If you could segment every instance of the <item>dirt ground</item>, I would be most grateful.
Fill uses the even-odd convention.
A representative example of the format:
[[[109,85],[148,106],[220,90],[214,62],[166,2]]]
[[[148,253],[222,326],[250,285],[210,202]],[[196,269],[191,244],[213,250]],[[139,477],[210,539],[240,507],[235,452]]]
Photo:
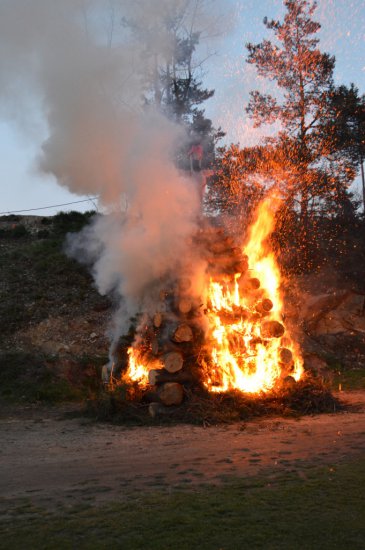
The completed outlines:
[[[150,488],[167,490],[207,483],[217,484],[233,476],[251,477],[264,472],[268,479],[284,470],[305,479],[307,470],[315,465],[327,465],[330,469],[342,462],[358,456],[365,451],[365,392],[353,392],[348,394],[342,393],[340,397],[351,405],[346,412],[304,417],[297,419],[262,419],[232,425],[205,428],[187,425],[163,427],[158,426],[129,428],[105,424],[97,424],[81,418],[67,418],[61,409],[9,409],[3,412],[0,422],[1,443],[0,456],[0,501],[3,508],[24,498],[47,505],[58,502],[73,505],[80,502],[121,499],[131,491]]]

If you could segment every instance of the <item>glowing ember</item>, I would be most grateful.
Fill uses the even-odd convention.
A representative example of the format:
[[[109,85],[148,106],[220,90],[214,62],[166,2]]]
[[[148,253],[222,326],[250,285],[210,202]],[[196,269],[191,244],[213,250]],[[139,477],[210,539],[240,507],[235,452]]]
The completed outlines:
[[[273,254],[265,241],[273,229],[274,223],[273,201],[272,197],[261,203],[256,220],[252,226],[244,251],[248,258],[249,269],[247,273],[237,274],[230,279],[226,275],[222,281],[211,280],[208,292],[208,307],[207,314],[210,326],[210,347],[211,361],[204,363],[206,376],[205,385],[210,391],[219,392],[235,389],[245,392],[253,393],[270,390],[280,380],[289,375],[298,381],[303,370],[301,357],[282,323],[282,299],[280,293],[280,273]]]

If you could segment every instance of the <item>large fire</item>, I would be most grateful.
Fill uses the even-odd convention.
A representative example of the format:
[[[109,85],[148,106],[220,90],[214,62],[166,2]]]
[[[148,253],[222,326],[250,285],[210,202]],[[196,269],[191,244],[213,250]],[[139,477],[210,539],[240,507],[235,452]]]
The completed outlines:
[[[274,221],[273,200],[268,199],[261,204],[255,221],[250,229],[248,241],[243,250],[247,256],[249,269],[245,274],[236,274],[231,280],[219,281],[211,279],[208,292],[208,307],[207,312],[210,328],[212,365],[206,365],[206,386],[210,391],[221,392],[233,389],[237,389],[243,392],[254,393],[270,390],[281,379],[289,375],[298,381],[303,370],[301,357],[290,337],[282,324],[282,311],[283,305],[280,290],[280,272],[273,253],[268,249],[267,238],[273,230]]]
[[[274,228],[275,199],[271,197],[261,203],[256,218],[249,231],[248,238],[243,250],[248,268],[232,275],[223,275],[211,277],[207,284],[205,300],[205,315],[208,321],[208,329],[205,336],[204,359],[200,359],[202,382],[210,392],[224,392],[233,389],[248,393],[256,393],[268,391],[288,376],[295,380],[299,380],[303,371],[302,361],[298,347],[289,334],[283,323],[283,303],[280,287],[280,272],[274,255],[268,243],[268,239]],[[149,361],[144,351],[132,346],[128,351],[129,365],[125,376],[127,380],[138,382],[142,386],[147,386],[149,370],[164,367],[157,359]]]

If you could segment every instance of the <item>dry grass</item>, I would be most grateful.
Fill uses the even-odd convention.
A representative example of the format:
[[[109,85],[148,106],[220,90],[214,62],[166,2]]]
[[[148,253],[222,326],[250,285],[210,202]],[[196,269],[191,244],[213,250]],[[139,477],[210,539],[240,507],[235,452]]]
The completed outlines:
[[[86,413],[99,420],[121,423],[146,424],[187,423],[208,425],[235,422],[256,417],[281,416],[294,416],[323,413],[332,413],[343,409],[343,405],[332,394],[330,387],[321,380],[308,375],[302,380],[292,385],[288,385],[265,394],[245,395],[238,391],[233,391],[222,393],[211,393],[199,387],[195,390],[185,389],[186,399],[180,407],[170,407],[171,414],[165,414],[153,420],[148,413],[148,403],[144,401],[144,392],[136,385],[127,385],[119,386],[112,391],[105,391],[95,400],[88,402]]]

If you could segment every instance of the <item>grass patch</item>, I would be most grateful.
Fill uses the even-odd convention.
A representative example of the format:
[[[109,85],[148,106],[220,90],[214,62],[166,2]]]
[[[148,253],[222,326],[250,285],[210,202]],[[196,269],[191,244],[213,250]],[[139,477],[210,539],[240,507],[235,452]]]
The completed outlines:
[[[299,478],[297,474],[281,475],[275,478],[243,479],[218,487],[207,486],[199,489],[187,489],[183,491],[138,493],[125,497],[122,502],[99,506],[83,505],[53,513],[41,508],[36,508],[30,503],[12,511],[1,523],[1,548],[17,549],[30,548],[59,550],[73,548],[88,549],[127,548],[131,550],[168,550],[215,549],[234,550],[248,548],[271,550],[312,549],[331,550],[339,548],[363,549],[365,544],[365,511],[363,493],[365,478],[365,460],[359,460],[336,468],[324,468],[305,471],[305,479]]]
[[[53,359],[41,355],[37,356],[27,353],[5,353],[0,355],[0,395],[2,399],[8,402],[19,402],[28,403],[41,402],[53,404],[65,401],[80,399],[81,397],[80,391],[72,386],[67,380],[58,377],[52,367]]]
[[[90,220],[92,213],[61,213],[52,218],[45,218],[46,222],[45,229],[41,229],[39,235],[27,233],[27,238],[14,238],[5,230],[0,249],[0,278],[1,282],[0,295],[0,340],[5,342],[14,332],[33,323],[37,323],[48,317],[51,311],[55,316],[62,311],[65,303],[77,313],[95,307],[108,307],[109,302],[98,294],[92,283],[92,278],[87,269],[75,260],[69,258],[64,254],[65,233],[80,230]]]
[[[343,391],[360,390],[365,390],[365,369],[352,369],[342,370],[342,369],[334,372],[332,378],[332,386],[334,390],[342,389]]]
[[[0,354],[0,396],[2,400],[11,403],[42,403],[55,404],[68,401],[82,400],[94,396],[100,391],[100,370],[105,358],[98,358],[80,357],[63,365],[56,358],[43,355],[34,355],[30,353],[13,352]]]

